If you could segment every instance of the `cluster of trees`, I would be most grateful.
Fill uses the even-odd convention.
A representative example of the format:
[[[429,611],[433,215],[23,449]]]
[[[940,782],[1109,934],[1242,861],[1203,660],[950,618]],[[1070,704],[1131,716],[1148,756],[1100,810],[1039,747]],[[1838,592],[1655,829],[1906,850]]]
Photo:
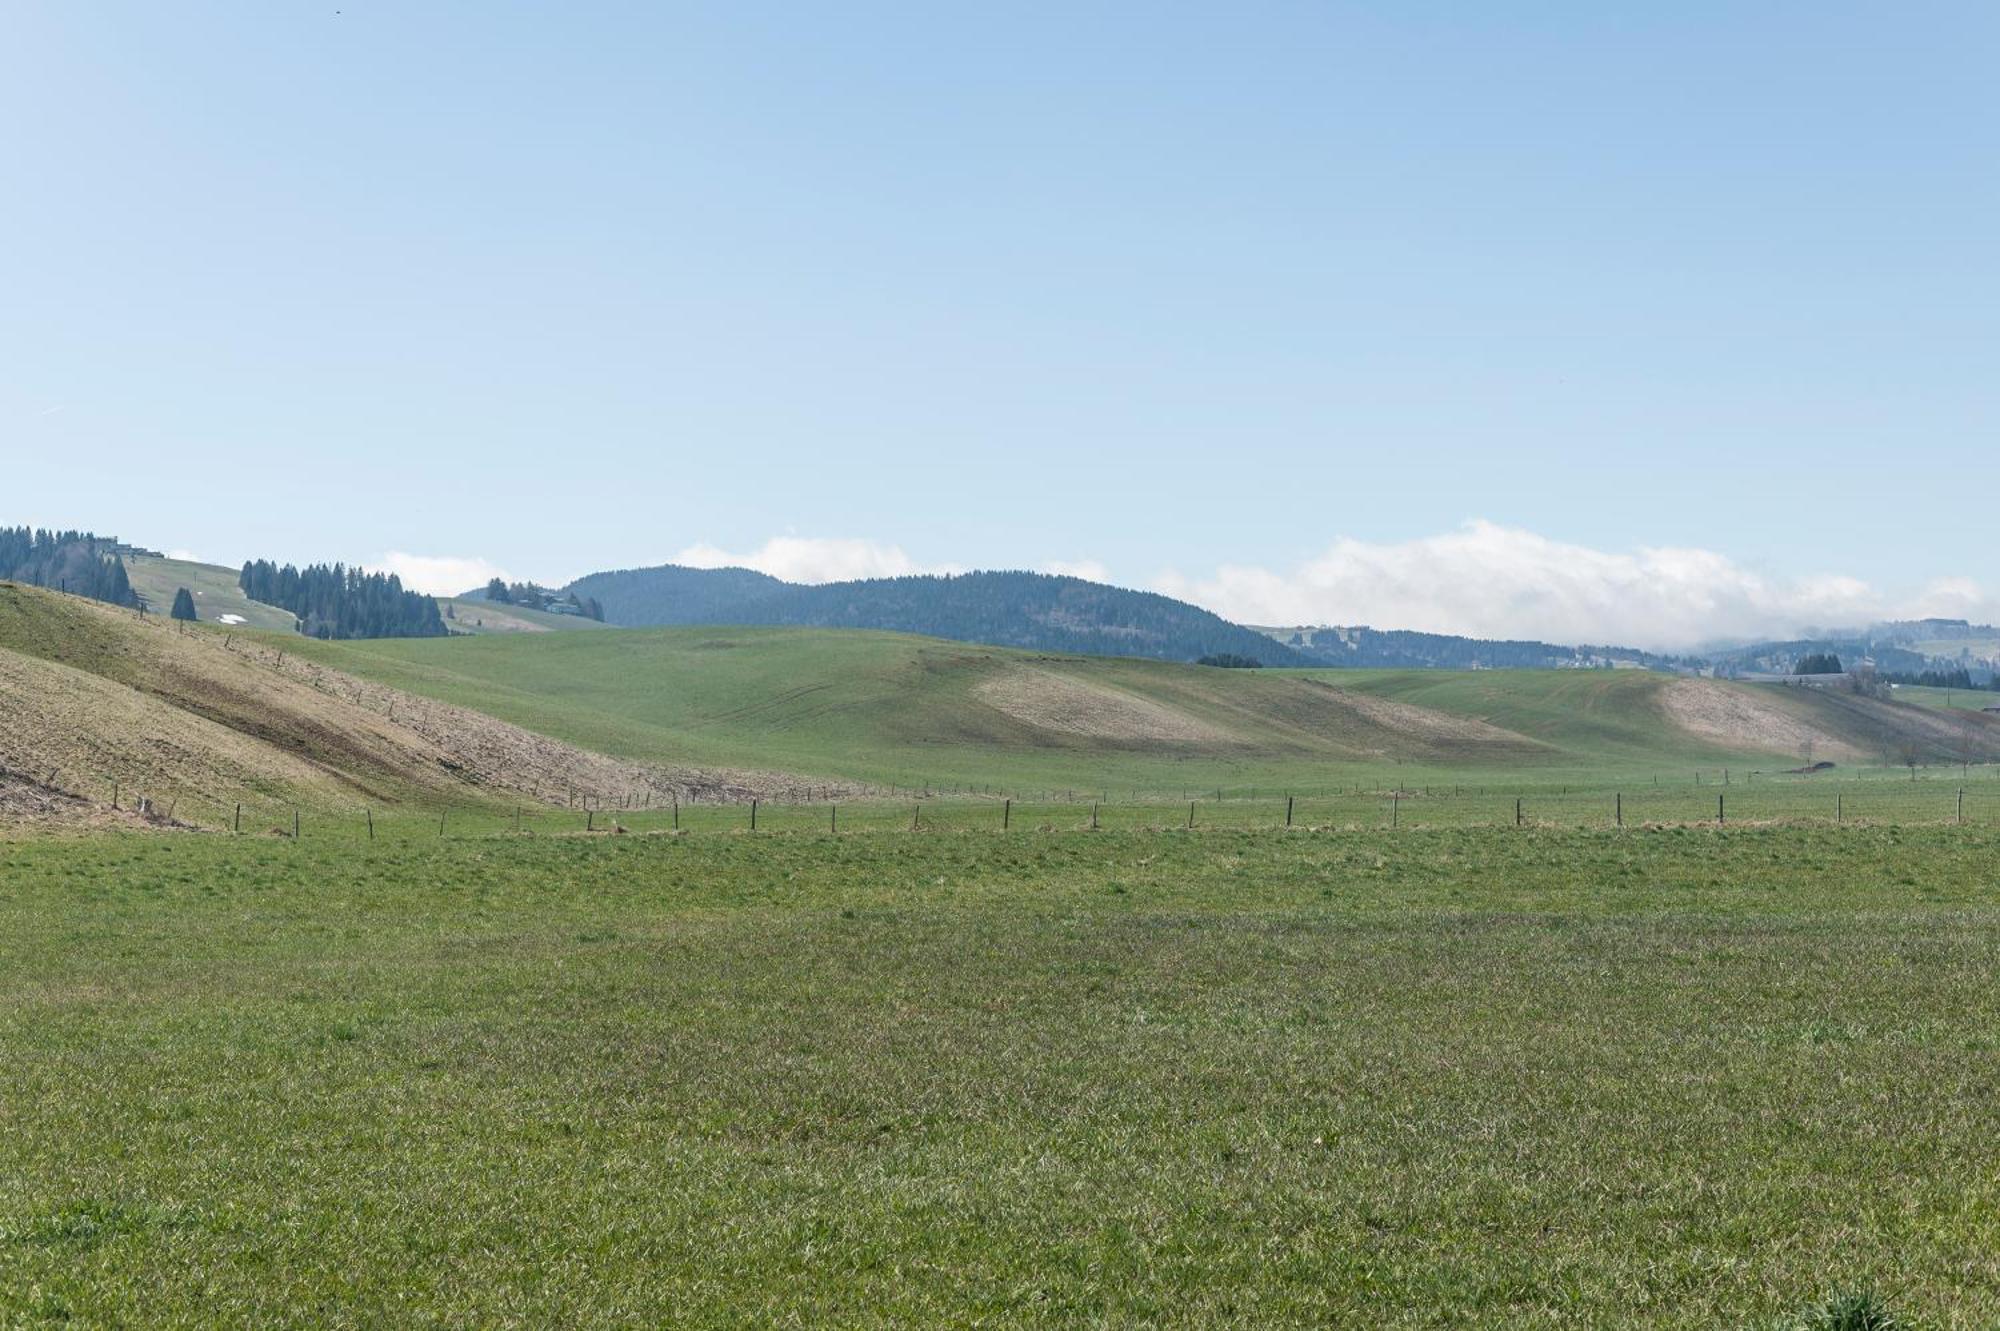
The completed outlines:
[[[1987,688],[2000,692],[2000,674],[1996,674],[1988,684],[1982,685],[1975,683],[1964,665],[1946,668],[1936,668],[1913,672],[1903,671],[1887,672],[1884,677],[1893,684],[1950,689],[1969,690]]]
[[[605,619],[603,608],[597,598],[581,596],[572,591],[557,591],[532,583],[507,583],[497,577],[491,579],[484,590],[484,598],[493,603],[516,606],[550,613],[575,615],[601,622]]]
[[[24,527],[0,529],[0,577],[54,589],[125,607],[138,607],[139,599],[131,587],[123,560],[116,552],[118,542],[79,531],[52,531]]]
[[[1253,658],[1233,653],[1226,652],[1202,656],[1195,663],[1202,666],[1233,669],[1249,669],[1262,668],[1262,662]]]
[[[309,566],[304,570],[267,561],[250,561],[243,566],[238,585],[253,600],[287,609],[298,617],[300,633],[324,639],[446,636],[447,630],[434,597],[406,590],[397,575],[370,573],[338,564]]]
[[[1838,655],[1832,652],[1814,652],[1799,656],[1793,666],[1793,674],[1804,675],[1839,674],[1845,671]]]

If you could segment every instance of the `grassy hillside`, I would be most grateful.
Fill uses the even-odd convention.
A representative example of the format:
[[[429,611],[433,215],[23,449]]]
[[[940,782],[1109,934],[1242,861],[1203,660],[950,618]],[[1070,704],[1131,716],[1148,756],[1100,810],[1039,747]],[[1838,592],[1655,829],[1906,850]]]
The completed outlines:
[[[477,635],[512,633],[540,633],[571,630],[598,630],[607,627],[600,622],[577,615],[564,615],[472,598],[439,598],[440,609],[447,614],[446,623],[452,634]]]
[[[1500,774],[1549,782],[1732,766],[1778,768],[1816,759],[1880,764],[1906,731],[1937,761],[1954,755],[1955,730],[1930,710],[1885,704],[1858,705],[1819,694],[1625,671],[1467,672],[1227,671],[1140,660],[1038,655],[878,632],[696,628],[455,640],[306,644],[314,658],[403,689],[474,707],[584,746],[635,757],[752,764],[882,783],[1042,788],[1070,786],[1153,791],[1488,779]],[[2000,725],[1979,725],[1978,755],[2000,757]]]
[[[65,795],[107,808],[142,798],[188,822],[229,821],[239,801],[260,817],[293,806],[351,814],[360,807],[503,805],[538,801],[566,805],[574,791],[745,797],[788,789],[784,778],[608,758],[436,700],[409,695],[325,668],[297,655],[298,637],[190,626],[20,584],[0,583],[0,771],[7,780],[0,812]]]
[[[237,616],[249,628],[287,630],[294,628],[296,618],[286,610],[250,600],[238,587],[238,570],[202,563],[141,555],[126,557],[127,574],[133,589],[145,599],[150,610],[165,616],[171,608],[177,587],[191,590],[201,622],[221,624],[225,615]]]
[[[1897,701],[1917,705],[1950,709],[1963,709],[1977,712],[1987,708],[2000,708],[2000,692],[1982,689],[1947,689],[1908,685],[1895,688],[1893,695]]]

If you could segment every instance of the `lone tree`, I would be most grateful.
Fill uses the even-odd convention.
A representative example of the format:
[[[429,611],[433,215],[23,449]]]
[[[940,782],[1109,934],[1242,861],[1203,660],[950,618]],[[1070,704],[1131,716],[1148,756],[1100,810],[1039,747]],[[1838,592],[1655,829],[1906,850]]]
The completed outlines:
[[[198,615],[192,596],[188,588],[182,587],[177,589],[170,612],[172,619],[188,621],[197,621]]]

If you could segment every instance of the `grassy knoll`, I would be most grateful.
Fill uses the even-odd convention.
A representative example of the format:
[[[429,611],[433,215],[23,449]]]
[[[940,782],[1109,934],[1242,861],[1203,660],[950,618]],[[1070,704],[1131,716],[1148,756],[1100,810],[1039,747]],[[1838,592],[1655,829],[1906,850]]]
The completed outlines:
[[[188,587],[194,599],[200,621],[219,625],[226,614],[236,616],[249,628],[291,631],[297,622],[291,612],[249,599],[238,585],[238,570],[191,561],[148,556],[128,556],[125,561],[130,582],[155,614],[168,614],[177,588]]]
[[[474,598],[439,598],[441,610],[447,613],[447,625],[453,634],[480,635],[605,629],[601,622],[574,615],[557,614],[526,607],[509,605]]]
[[[2000,707],[2000,692],[1989,690],[1945,689],[1920,686],[1898,686],[1893,690],[1896,701],[1919,705],[1957,710],[1962,709],[1976,712],[1986,708]]]
[[[300,645],[317,660],[391,685],[478,709],[592,749],[638,758],[763,767],[902,786],[973,786],[1014,790],[1300,789],[1344,780],[1386,786],[1480,780],[1498,773],[1542,783],[1636,781],[1722,769],[1798,765],[1803,739],[1813,737],[1820,757],[1882,764],[1898,747],[1897,727],[1914,729],[1928,757],[1955,753],[1956,732],[1930,709],[1853,703],[1811,691],[1684,681],[1646,672],[1229,671],[1141,660],[1043,656],[893,634],[815,630],[700,628]],[[1708,709],[1683,725],[1666,706],[1674,690],[1692,690]],[[1983,757],[2000,756],[2000,720],[1982,718],[1976,744]]]
[[[1793,828],[1708,831],[1147,832],[1059,836],[966,833],[280,842],[205,836],[0,842],[0,1320],[171,1325],[1328,1324],[1383,1326],[1762,1326],[1839,1289],[1869,1288],[1922,1326],[2000,1321],[2000,991],[2000,832],[1982,828]]]

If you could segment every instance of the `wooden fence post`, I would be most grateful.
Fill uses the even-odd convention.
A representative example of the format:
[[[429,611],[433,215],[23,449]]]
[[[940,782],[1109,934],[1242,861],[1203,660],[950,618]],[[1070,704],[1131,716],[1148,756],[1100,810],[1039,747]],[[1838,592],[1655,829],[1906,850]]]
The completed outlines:
[[[364,810],[367,822],[367,827],[368,839],[372,842],[375,838],[372,816],[372,808],[368,808]]]
[[[1290,828],[1293,824],[1293,810],[1294,804],[1293,797],[1288,794],[1287,799],[1286,806],[1285,827]]]
[[[1011,822],[1011,798],[1003,800],[1003,831],[1009,830]]]
[[[232,830],[233,834],[240,834],[241,818],[241,814],[242,806],[240,802],[236,802]]]
[[[756,798],[752,798],[750,810],[750,830],[753,832],[757,830],[757,821],[759,802]]]
[[[1188,808],[1187,827],[1191,830],[1195,823],[1195,802],[1190,799]]]
[[[1523,823],[1522,800],[1517,797],[1515,809],[1515,824],[1518,828]]]
[[[1615,797],[1615,826],[1622,828],[1623,824],[1622,815],[1622,792],[1618,792]]]
[[[293,839],[296,841],[300,836],[300,813],[295,805],[293,812],[294,813],[293,824]]]

